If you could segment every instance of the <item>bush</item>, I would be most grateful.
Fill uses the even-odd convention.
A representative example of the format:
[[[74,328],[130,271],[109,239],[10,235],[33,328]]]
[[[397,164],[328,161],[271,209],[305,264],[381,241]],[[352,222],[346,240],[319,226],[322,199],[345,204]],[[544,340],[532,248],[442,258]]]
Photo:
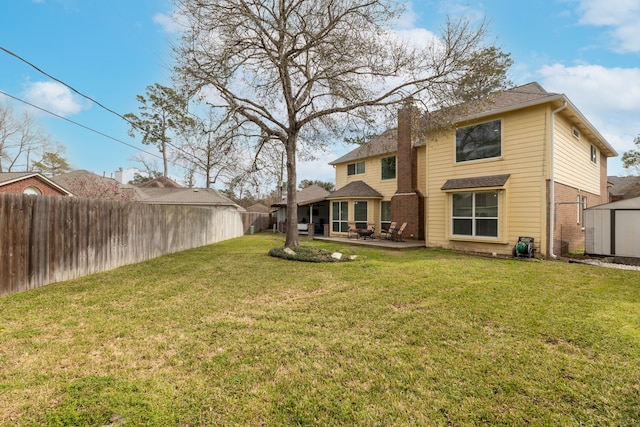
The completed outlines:
[[[287,252],[285,247],[272,248],[269,252],[270,256],[291,260],[309,262],[336,262],[353,261],[352,257],[343,256],[339,259],[332,257],[333,252],[321,248],[308,246],[300,246],[293,249],[294,253]]]

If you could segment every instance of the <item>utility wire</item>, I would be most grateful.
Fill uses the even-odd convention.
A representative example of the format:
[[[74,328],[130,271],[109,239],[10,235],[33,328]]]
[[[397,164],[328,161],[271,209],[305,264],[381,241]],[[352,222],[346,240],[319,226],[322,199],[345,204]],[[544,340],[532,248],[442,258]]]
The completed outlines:
[[[145,130],[141,128],[121,114],[107,107],[103,104],[91,97],[83,93],[61,80],[46,72],[34,64],[25,59],[19,55],[1,46],[0,45],[0,50],[28,65],[44,75],[68,88],[75,93],[97,105],[107,111],[115,115],[126,122],[132,127],[145,132]],[[187,156],[185,159],[195,166],[197,165],[195,161],[187,159],[193,155],[168,141],[165,143]],[[32,106],[46,112],[80,126],[86,127],[82,125],[36,106]],[[126,145],[132,146],[122,141],[89,128],[86,128],[90,130]],[[26,103],[26,102],[11,96],[10,97]],[[198,173],[204,176],[204,173],[195,171]],[[170,161],[168,161],[174,165],[177,165]],[[159,135],[153,135],[157,137]],[[145,152],[147,151],[141,150],[139,150]]]
[[[133,125],[129,120],[119,113],[107,107],[101,103],[94,99],[84,94],[73,87],[46,72],[32,63],[11,51],[1,46],[0,45],[0,50],[1,50],[28,65],[44,75],[68,88],[80,96],[88,100],[109,112],[119,117],[129,123]]]
[[[162,160],[163,158],[160,156],[151,152],[144,150],[138,147],[102,132],[72,120],[22,99],[0,90],[0,94],[4,95],[12,99],[20,102],[41,111],[87,130],[124,145],[144,153]],[[173,166],[183,167],[182,165],[169,161]]]

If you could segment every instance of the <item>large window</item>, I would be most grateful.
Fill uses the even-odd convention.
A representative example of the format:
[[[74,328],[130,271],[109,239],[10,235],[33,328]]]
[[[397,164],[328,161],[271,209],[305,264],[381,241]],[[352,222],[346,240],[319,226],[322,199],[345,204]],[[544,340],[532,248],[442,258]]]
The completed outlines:
[[[348,201],[341,201],[339,202],[332,202],[332,230],[335,232],[348,232],[349,229],[348,224]]]
[[[460,236],[485,237],[498,237],[498,191],[483,191],[481,192],[465,192],[452,194],[452,234]]]
[[[396,156],[388,156],[390,157],[385,157],[381,159],[381,180],[396,179]]]
[[[347,175],[349,176],[359,174],[364,174],[365,172],[365,164],[364,160],[359,162],[353,163],[347,165]]]
[[[354,201],[354,218],[355,224],[357,229],[368,229],[368,201]]]
[[[493,121],[456,129],[456,162],[462,162],[481,159],[501,157],[501,120],[495,120]]]

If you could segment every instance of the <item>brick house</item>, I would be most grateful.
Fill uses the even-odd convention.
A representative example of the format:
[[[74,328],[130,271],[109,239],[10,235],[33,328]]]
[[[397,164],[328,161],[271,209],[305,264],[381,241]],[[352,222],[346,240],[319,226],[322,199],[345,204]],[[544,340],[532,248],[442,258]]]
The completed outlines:
[[[44,195],[71,196],[72,193],[39,173],[35,172],[9,172],[7,173],[0,173],[0,192],[17,194]]]
[[[520,236],[534,237],[536,254],[552,257],[565,252],[584,248],[583,210],[588,207],[608,202],[607,179],[607,158],[618,155],[614,149],[564,94],[549,93],[535,82],[493,94],[485,98],[423,115],[413,107],[407,105],[398,112],[398,128],[387,131],[331,163],[336,168],[336,192],[327,196],[331,203],[331,235],[344,235],[346,222],[375,223],[378,230],[388,227],[390,222],[407,222],[404,237],[425,240],[425,246],[508,255]]]

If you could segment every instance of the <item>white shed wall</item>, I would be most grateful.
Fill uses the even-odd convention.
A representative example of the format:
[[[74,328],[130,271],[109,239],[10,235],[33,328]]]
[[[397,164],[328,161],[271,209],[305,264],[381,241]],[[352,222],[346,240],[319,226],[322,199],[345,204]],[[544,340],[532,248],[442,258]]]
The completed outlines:
[[[615,255],[626,257],[640,257],[640,210],[619,210],[615,212]]]

